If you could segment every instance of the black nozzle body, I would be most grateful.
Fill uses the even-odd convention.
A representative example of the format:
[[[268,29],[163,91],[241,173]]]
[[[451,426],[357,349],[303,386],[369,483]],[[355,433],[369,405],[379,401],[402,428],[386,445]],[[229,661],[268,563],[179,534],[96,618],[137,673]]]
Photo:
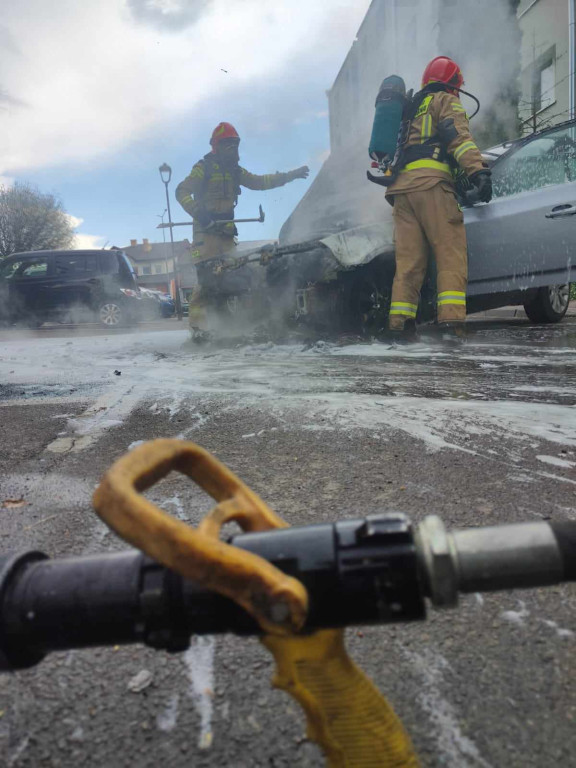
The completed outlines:
[[[37,664],[48,652],[82,647],[138,643],[174,652],[187,649],[191,635],[231,632],[239,634],[261,634],[257,622],[231,600],[199,587],[134,550],[120,553],[50,561],[42,553],[28,553],[0,560],[0,670],[19,669]],[[262,556],[284,572],[300,580],[308,590],[310,607],[304,631],[322,628],[424,619],[425,613],[411,524],[403,515],[393,515],[240,535],[230,541],[234,545]]]

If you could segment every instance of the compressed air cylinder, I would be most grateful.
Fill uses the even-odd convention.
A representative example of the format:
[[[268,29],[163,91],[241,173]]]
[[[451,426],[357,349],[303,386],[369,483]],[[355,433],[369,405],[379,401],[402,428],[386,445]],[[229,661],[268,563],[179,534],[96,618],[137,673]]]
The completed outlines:
[[[392,160],[394,156],[406,98],[406,89],[404,81],[400,76],[392,75],[383,80],[375,104],[375,113],[369,149],[370,156],[376,160]]]

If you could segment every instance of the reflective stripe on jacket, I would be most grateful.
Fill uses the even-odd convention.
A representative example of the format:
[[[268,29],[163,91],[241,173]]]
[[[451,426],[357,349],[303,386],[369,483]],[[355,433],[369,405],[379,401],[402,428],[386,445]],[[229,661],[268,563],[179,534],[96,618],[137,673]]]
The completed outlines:
[[[398,178],[387,190],[387,194],[395,194],[428,186],[435,179],[448,181],[452,181],[452,172],[448,159],[449,155],[468,176],[485,168],[482,156],[470,133],[467,115],[458,97],[445,91],[427,94],[422,101],[410,126],[410,130],[405,148],[416,147],[424,145],[433,148],[433,157],[420,159],[409,162],[400,172]]]

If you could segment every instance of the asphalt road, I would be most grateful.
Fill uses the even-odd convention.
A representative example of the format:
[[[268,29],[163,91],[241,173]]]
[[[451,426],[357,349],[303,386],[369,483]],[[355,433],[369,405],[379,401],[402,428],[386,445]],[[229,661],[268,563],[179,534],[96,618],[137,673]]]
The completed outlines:
[[[38,548],[55,557],[111,551],[126,547],[97,520],[91,508],[91,493],[105,469],[136,442],[162,436],[190,438],[215,453],[293,525],[395,510],[409,513],[415,522],[435,511],[452,527],[547,519],[576,519],[576,317],[554,327],[533,327],[522,321],[475,323],[466,347],[448,348],[432,335],[411,348],[391,349],[385,345],[243,346],[225,349],[191,348],[176,321],[111,335],[93,328],[43,328],[36,332],[3,332],[0,338],[0,394],[2,445],[0,460],[0,539],[2,551]],[[323,766],[319,751],[304,738],[304,719],[293,700],[271,688],[272,660],[256,639],[199,637],[181,657],[132,646],[58,653],[30,671],[0,677],[0,764],[8,766],[235,766]],[[430,611],[427,623],[348,631],[347,642],[352,655],[385,693],[407,726],[424,766],[534,768],[576,766],[576,589],[567,586],[464,598],[456,611]],[[180,476],[169,476],[148,495],[177,517],[195,524],[210,507],[209,499]],[[129,684],[141,672],[147,687],[133,692]]]

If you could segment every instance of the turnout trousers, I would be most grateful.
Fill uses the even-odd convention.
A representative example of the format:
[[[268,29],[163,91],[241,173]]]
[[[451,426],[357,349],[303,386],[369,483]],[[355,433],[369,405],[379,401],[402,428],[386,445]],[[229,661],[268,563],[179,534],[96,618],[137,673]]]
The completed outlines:
[[[437,296],[438,322],[464,322],[466,317],[467,247],[463,215],[457,203],[452,186],[448,183],[441,182],[427,189],[410,191],[394,194],[395,249],[396,270],[393,284],[389,326],[393,330],[402,330],[407,319],[416,319],[420,292],[426,272],[428,258],[432,255],[436,262],[437,274]]]
[[[222,254],[234,248],[235,246],[234,236],[217,233],[202,233],[197,244],[192,245],[192,254],[193,261]],[[189,311],[189,315],[188,322],[191,329],[196,329],[207,330],[207,302],[200,285],[196,285],[188,295]]]

